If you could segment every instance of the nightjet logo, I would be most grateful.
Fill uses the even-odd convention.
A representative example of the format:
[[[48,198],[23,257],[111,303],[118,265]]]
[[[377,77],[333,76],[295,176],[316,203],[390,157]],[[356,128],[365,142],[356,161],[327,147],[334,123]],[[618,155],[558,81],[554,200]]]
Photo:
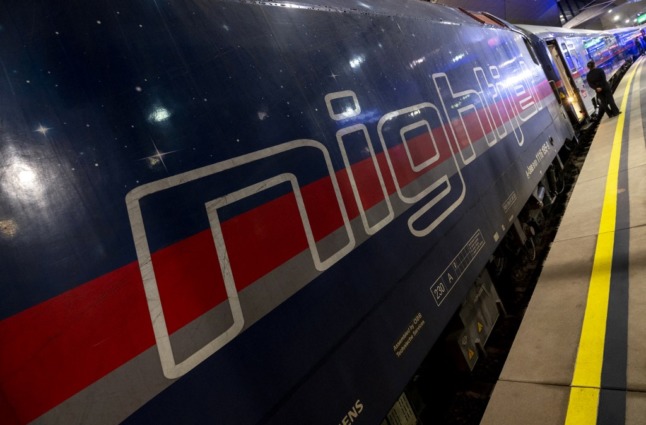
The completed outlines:
[[[487,71],[480,67],[472,68],[471,88],[458,90],[445,72],[430,75],[439,102],[425,101],[386,113],[379,120],[375,130],[379,142],[374,141],[367,126],[361,122],[361,106],[355,91],[347,90],[326,94],[324,98],[330,118],[343,126],[335,133],[337,146],[310,139],[293,140],[140,186],[128,193],[126,203],[151,319],[164,375],[170,379],[181,377],[234,339],[245,329],[306,285],[310,281],[294,283],[294,292],[284,291],[284,299],[278,298],[252,319],[245,317],[231,256],[229,239],[236,236],[223,230],[222,211],[234,204],[245,201],[277,186],[288,188],[298,210],[296,226],[301,226],[316,274],[324,272],[350,253],[357,244],[376,234],[404,211],[415,208],[407,221],[409,232],[416,237],[426,237],[457,210],[464,200],[468,189],[462,171],[480,155],[509,135],[518,147],[525,143],[521,124],[543,108],[534,83],[534,74],[521,61],[514,71],[509,64],[505,65],[505,79],[497,66],[490,66]],[[147,224],[159,221],[157,209],[142,207],[143,198],[150,204],[165,199],[169,190],[181,201],[182,190],[188,194],[182,212],[192,208],[201,209],[207,216],[222,277],[229,311],[228,328],[184,359],[176,360],[158,285]],[[319,180],[328,183],[321,191],[327,201],[324,213],[313,196],[302,196],[311,173],[323,176]],[[343,198],[339,180],[340,174],[345,174],[350,188],[345,191],[352,194],[361,223],[354,226]],[[326,234],[317,218],[323,214],[340,224],[330,237],[318,238],[314,235]],[[250,174],[254,179],[230,179],[231,172],[242,169],[259,171]],[[299,169],[280,169],[296,157],[308,165]],[[336,170],[331,155],[342,157],[343,169]],[[209,194],[196,188],[212,188]],[[364,407],[358,402],[355,406],[358,412]]]

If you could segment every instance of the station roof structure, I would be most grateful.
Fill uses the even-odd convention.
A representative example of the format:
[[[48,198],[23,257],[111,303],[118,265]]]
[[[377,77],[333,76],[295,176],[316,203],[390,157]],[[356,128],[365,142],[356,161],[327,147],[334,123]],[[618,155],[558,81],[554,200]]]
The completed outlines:
[[[561,26],[565,28],[573,28],[603,30],[637,26],[646,23],[646,0],[480,0],[476,1],[470,0],[429,0],[429,1],[455,7],[460,7],[468,10],[488,12],[511,23],[522,24],[552,26]]]

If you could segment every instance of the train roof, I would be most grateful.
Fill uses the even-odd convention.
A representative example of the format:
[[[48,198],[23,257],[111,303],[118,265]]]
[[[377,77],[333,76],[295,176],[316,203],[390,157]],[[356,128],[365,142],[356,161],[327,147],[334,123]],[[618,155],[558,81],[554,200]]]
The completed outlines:
[[[525,30],[543,39],[548,38],[575,36],[590,36],[597,37],[601,35],[613,35],[609,31],[601,30],[577,29],[564,28],[560,27],[539,26],[520,24],[516,26]]]
[[[272,5],[290,8],[307,8],[317,10],[336,11],[344,13],[351,13],[370,14],[392,16],[433,21],[444,24],[486,26],[501,28],[500,26],[482,22],[468,12],[448,6],[417,0],[400,0],[396,2],[389,0],[371,0],[367,1],[355,0],[299,0],[297,1],[257,1],[258,4]],[[244,0],[238,0],[242,2],[249,2]]]
[[[602,30],[572,29],[556,27],[543,26],[523,25],[515,25],[518,27],[528,32],[533,34],[542,39],[548,39],[558,37],[588,37],[615,36],[624,39],[635,38],[641,35],[641,27],[631,27],[612,29]]]
[[[628,28],[624,28],[610,29],[606,31],[609,32],[615,35],[632,35],[637,36],[641,35],[641,28],[637,27],[626,27]]]

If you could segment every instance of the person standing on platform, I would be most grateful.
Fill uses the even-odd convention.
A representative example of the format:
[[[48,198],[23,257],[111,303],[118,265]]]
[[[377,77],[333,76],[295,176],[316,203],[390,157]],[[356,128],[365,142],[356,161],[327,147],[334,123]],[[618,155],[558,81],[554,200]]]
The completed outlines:
[[[600,118],[602,118],[605,111],[609,117],[614,117],[621,114],[615,102],[610,86],[602,69],[596,67],[594,61],[589,61],[587,64],[589,71],[587,75],[587,81],[590,87],[594,89],[596,92],[600,107]]]

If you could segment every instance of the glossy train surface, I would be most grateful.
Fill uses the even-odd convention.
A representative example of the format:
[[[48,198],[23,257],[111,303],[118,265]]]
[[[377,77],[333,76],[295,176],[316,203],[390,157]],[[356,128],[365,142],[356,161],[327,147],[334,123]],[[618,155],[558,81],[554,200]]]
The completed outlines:
[[[148,423],[297,424],[380,423],[446,324],[563,145],[575,134],[525,38],[518,32],[481,23],[456,10],[417,1],[336,2],[284,4],[201,0],[137,2],[118,0],[65,4],[27,0],[0,5],[0,252],[0,415],[5,423]]]

